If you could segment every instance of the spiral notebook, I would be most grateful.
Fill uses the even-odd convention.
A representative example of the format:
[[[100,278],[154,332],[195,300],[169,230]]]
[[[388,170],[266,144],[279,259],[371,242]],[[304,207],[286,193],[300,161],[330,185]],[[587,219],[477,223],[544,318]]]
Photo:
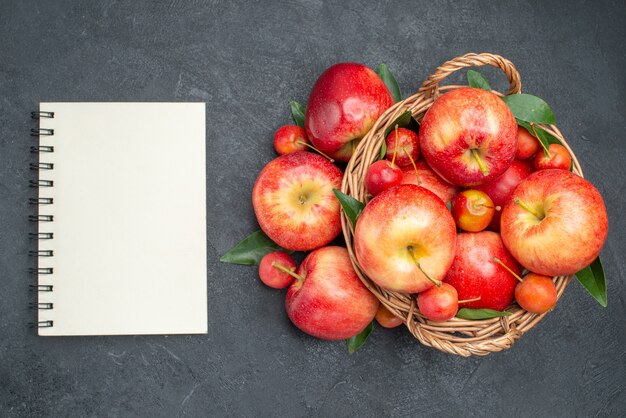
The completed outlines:
[[[32,112],[32,117],[39,120],[39,127],[31,130],[39,142],[30,149],[40,157],[31,167],[38,172],[38,179],[31,182],[38,190],[38,197],[30,200],[38,209],[31,219],[38,224],[38,232],[32,234],[38,244],[38,266],[32,270],[37,277],[37,290],[38,334],[46,336],[152,334],[190,334],[207,332],[205,153],[205,103],[41,103],[39,112]]]

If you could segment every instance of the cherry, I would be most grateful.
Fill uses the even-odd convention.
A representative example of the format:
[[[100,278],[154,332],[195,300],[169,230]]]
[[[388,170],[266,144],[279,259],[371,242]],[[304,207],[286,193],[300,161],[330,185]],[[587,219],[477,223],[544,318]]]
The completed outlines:
[[[541,149],[541,145],[537,138],[534,137],[529,131],[522,127],[518,127],[517,144],[517,149],[515,157],[518,160],[522,160],[527,159],[531,157]]]
[[[534,164],[535,170],[552,169],[560,169],[569,170],[571,166],[572,162],[571,156],[565,147],[559,144],[550,144],[548,148],[548,153],[540,152],[535,156]]]
[[[464,231],[473,232],[478,232],[484,230],[491,222],[495,212],[501,208],[495,207],[490,197],[485,193],[481,191],[473,189],[469,189],[461,192],[452,198],[452,215],[458,227]]]
[[[402,324],[403,320],[392,313],[381,303],[378,308],[375,317],[377,321],[382,327],[387,328],[394,328]]]
[[[405,128],[398,128],[389,133],[386,139],[386,148],[387,146],[386,156],[387,160],[392,159],[392,155],[397,152],[395,163],[401,167],[411,166],[412,162],[418,159],[419,155],[419,136],[414,132]]]
[[[295,279],[304,280],[303,278],[295,273],[296,267],[296,263],[290,255],[282,251],[276,251],[267,254],[262,258],[259,267],[259,276],[262,282],[266,285],[273,288],[280,289],[288,287]]]
[[[365,180],[366,189],[371,195],[375,196],[381,192],[394,186],[400,185],[403,177],[403,171],[396,165],[394,163],[387,160],[379,160],[372,164],[368,169],[366,173]]]
[[[299,151],[306,151],[308,142],[304,128],[294,125],[286,125],[279,128],[274,135],[274,148],[279,155],[282,155]]]
[[[418,307],[422,315],[429,320],[438,321],[444,321],[453,318],[456,314],[458,310],[458,294],[455,288],[451,285],[447,283],[442,283],[440,287],[434,286],[418,294],[417,301]]]
[[[549,311],[553,309],[557,302],[557,291],[553,281],[550,277],[533,273],[529,273],[523,279],[515,288],[515,299],[520,306],[527,311],[537,314],[541,314]]]

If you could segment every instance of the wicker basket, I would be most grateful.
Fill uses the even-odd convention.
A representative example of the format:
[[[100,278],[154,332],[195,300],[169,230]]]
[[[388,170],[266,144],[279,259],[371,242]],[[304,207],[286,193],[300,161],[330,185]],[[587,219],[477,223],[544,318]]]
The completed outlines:
[[[485,320],[467,320],[456,318],[443,322],[427,321],[418,310],[415,295],[388,291],[378,286],[363,273],[355,256],[353,244],[353,228],[342,211],[342,228],[351,260],[359,277],[374,295],[395,315],[403,319],[408,329],[421,343],[448,353],[464,356],[485,355],[507,349],[527,331],[539,322],[545,315],[532,314],[514,304],[506,308],[512,315],[504,317]],[[359,144],[347,166],[341,191],[363,202],[367,202],[364,180],[368,167],[377,160],[384,138],[384,131],[406,110],[410,111],[415,119],[419,122],[437,97],[443,92],[463,87],[459,85],[439,86],[440,82],[452,73],[463,68],[490,65],[501,69],[509,80],[510,86],[508,94],[521,93],[521,83],[519,74],[511,62],[500,56],[486,53],[478,54],[470,53],[444,63],[426,80],[416,94],[392,106],[378,119],[371,130]],[[574,167],[574,173],[583,176],[580,164],[555,125],[544,125],[545,130],[561,140],[572,156]],[[553,278],[560,298],[573,276],[560,276]]]

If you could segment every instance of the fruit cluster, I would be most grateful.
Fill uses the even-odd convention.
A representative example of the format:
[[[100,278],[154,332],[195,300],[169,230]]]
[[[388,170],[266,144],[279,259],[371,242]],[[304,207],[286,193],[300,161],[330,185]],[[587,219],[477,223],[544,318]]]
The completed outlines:
[[[511,104],[489,90],[471,87],[455,89],[437,98],[419,124],[411,118],[388,128],[379,159],[369,166],[363,180],[368,197],[361,203],[340,192],[343,175],[341,163],[349,160],[359,142],[383,112],[400,98],[383,65],[376,72],[358,63],[335,64],[323,73],[314,85],[305,111],[291,105],[297,125],[283,126],[274,133],[274,148],[280,156],[266,165],[257,178],[252,195],[255,214],[268,244],[259,263],[259,276],[266,285],[275,288],[289,287],[286,298],[287,315],[298,328],[318,338],[333,340],[348,339],[367,329],[374,316],[383,327],[399,326],[403,321],[390,313],[366,287],[353,269],[347,248],[330,244],[341,233],[341,207],[354,226],[354,254],[361,270],[382,289],[416,295],[420,315],[431,321],[447,321],[463,311],[479,309],[498,316],[514,302],[529,312],[540,314],[551,310],[557,302],[557,291],[552,277],[580,272],[598,258],[608,232],[608,218],[601,195],[592,184],[570,171],[573,161],[566,147],[558,143],[546,144],[533,121],[518,120]],[[311,251],[298,268],[288,251]]]

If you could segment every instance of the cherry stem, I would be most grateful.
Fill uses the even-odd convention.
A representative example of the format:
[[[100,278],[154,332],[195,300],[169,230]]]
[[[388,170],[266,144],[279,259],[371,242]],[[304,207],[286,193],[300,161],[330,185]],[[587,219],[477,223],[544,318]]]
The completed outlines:
[[[272,262],[272,266],[285,273],[289,274],[300,282],[304,282],[304,277],[300,276],[290,269],[276,262]]]
[[[519,205],[528,212],[538,218],[536,219],[542,220],[544,217],[528,206],[525,202],[518,198],[514,198],[514,203],[518,204]]]
[[[531,128],[534,134],[534,135],[540,143],[547,157],[551,159],[552,157],[547,146],[540,140],[536,130],[535,127],[534,123],[530,123]]]
[[[521,282],[523,282],[523,279],[511,269],[506,265],[498,258],[497,257],[493,257],[493,261],[499,264],[515,277],[515,278]]]
[[[297,140],[296,143],[297,144],[303,145],[308,147],[319,153],[321,155],[328,159],[332,164],[333,162],[334,164],[335,160],[318,149],[312,145],[303,141],[299,140]]]
[[[416,179],[418,183],[418,185],[421,185],[422,182],[421,182],[416,165],[414,160],[410,154],[407,150],[405,146],[402,146],[402,148],[409,159],[415,171]]]
[[[501,206],[492,206],[484,204],[477,204],[476,207],[484,207],[493,209],[497,211],[499,211],[501,210]]]
[[[460,304],[463,303],[467,303],[480,300],[481,298],[480,296],[472,299],[461,300],[457,302]]]
[[[395,160],[396,155],[398,146],[398,138],[399,134],[398,133],[399,126],[400,125],[396,124],[394,130],[395,128],[395,141],[394,152],[392,157],[391,166],[393,167]]]
[[[487,176],[489,174],[489,170],[480,156],[477,149],[471,149],[472,154],[476,161],[483,175],[483,176]]]

